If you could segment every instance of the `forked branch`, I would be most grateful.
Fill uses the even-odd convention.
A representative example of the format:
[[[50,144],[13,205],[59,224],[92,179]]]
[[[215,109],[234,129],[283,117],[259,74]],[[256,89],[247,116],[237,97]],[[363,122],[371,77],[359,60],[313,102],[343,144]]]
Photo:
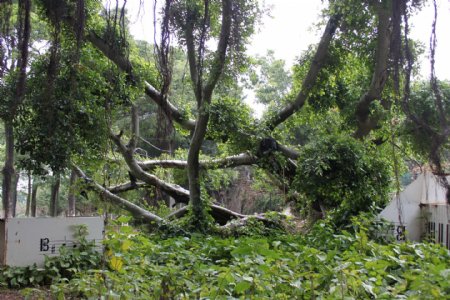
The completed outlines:
[[[120,136],[110,133],[110,138],[116,145],[119,151],[122,155],[129,168],[131,173],[138,179],[146,183],[157,187],[175,199],[177,202],[188,203],[189,199],[189,193],[190,192],[178,185],[165,182],[154,175],[148,173],[143,170],[139,165],[133,154],[135,149],[129,147],[122,142]]]

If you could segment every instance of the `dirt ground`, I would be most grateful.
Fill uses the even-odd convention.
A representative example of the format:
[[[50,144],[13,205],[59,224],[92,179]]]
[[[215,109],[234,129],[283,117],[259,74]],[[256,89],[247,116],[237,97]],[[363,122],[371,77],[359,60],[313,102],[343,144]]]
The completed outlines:
[[[20,294],[20,291],[14,290],[0,290],[0,300],[15,300],[19,299],[21,300],[25,298]]]
[[[26,298],[21,294],[20,290],[6,289],[0,289],[0,300],[22,300]],[[53,299],[45,289],[39,291],[43,291],[38,293],[42,295],[40,297],[34,296],[27,298],[30,300],[42,300],[40,299],[48,300]]]

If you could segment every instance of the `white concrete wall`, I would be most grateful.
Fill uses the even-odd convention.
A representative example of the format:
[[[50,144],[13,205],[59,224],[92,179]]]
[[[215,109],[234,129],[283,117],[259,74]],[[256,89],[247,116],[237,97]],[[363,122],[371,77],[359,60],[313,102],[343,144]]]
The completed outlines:
[[[0,238],[1,262],[3,265],[16,266],[27,266],[35,263],[39,266],[43,264],[45,260],[45,256],[54,256],[58,255],[60,246],[63,246],[76,248],[78,246],[74,237],[75,227],[83,224],[87,226],[88,232],[87,241],[95,241],[96,245],[101,249],[101,243],[103,239],[104,222],[102,217],[71,217],[69,218],[13,218],[5,220],[0,223]]]
[[[394,231],[394,235],[401,229],[401,225],[405,226],[406,232],[406,238],[411,241],[421,241],[425,233],[426,219],[432,215],[437,216],[445,228],[448,221],[443,222],[447,214],[448,208],[446,204],[446,190],[439,182],[439,178],[428,172],[419,175],[418,178],[405,188],[399,195],[399,199],[395,196],[382,212],[379,216],[391,222],[395,226]],[[423,206],[436,206],[436,209],[424,210],[420,209]],[[447,180],[450,180],[450,176],[447,176]]]
[[[396,226],[395,231],[397,231],[398,226],[401,226],[400,221],[406,229],[406,239],[413,241],[420,241],[421,233],[421,223],[420,198],[422,194],[425,176],[422,173],[418,178],[405,188],[406,189],[399,194],[399,202],[395,195],[392,200],[380,214],[379,216],[391,222]]]

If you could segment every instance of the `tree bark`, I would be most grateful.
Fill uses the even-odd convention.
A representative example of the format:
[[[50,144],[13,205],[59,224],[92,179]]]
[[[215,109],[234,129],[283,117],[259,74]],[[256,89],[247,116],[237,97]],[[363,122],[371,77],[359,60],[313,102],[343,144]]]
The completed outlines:
[[[28,218],[30,215],[30,207],[31,203],[32,189],[32,181],[30,172],[29,171],[27,175],[28,179],[28,183],[27,196],[26,209],[25,214]]]
[[[247,153],[243,153],[223,158],[209,160],[205,160],[199,161],[200,168],[205,169],[209,169],[232,168],[237,166],[246,165],[251,165],[257,163],[257,158],[251,154]],[[187,167],[187,162],[182,160],[153,160],[139,163],[139,166],[144,170],[150,170],[156,168],[156,167],[167,168],[183,169]]]
[[[173,120],[179,124],[182,128],[192,131],[195,127],[195,121],[188,119],[168,100],[163,97],[159,91],[158,91],[152,86],[147,82],[145,82],[145,92],[147,96],[161,108],[168,118]]]
[[[193,130],[195,126],[195,121],[187,119],[180,111],[155,88],[149,83],[145,80],[145,94],[149,97],[161,108],[168,118],[170,118],[174,120],[184,128],[189,130]],[[134,78],[135,77],[131,63],[129,60],[109,46],[102,38],[98,36],[95,32],[92,31],[87,34],[86,39],[89,41],[98,49],[108,58],[113,62],[122,70],[127,73],[130,78]]]
[[[108,188],[108,189],[111,193],[116,194],[122,193],[124,192],[138,189],[148,187],[149,185],[145,183],[139,182],[133,183],[129,182],[127,183],[121,184],[114,186]]]
[[[30,204],[31,212],[31,217],[36,217],[37,203],[37,194],[39,185],[38,185],[36,181],[33,181],[32,193],[31,200],[31,206]]]
[[[171,184],[164,181],[153,175],[146,172],[141,168],[136,160],[133,155],[134,150],[123,144],[119,136],[117,136],[110,132],[110,137],[117,147],[119,151],[122,155],[129,168],[131,173],[138,179],[148,184],[155,186],[159,188],[169,195],[173,197],[177,202],[188,203],[189,199],[189,192],[180,186],[175,184]]]
[[[15,213],[15,207],[12,207],[14,193],[13,188],[16,174],[14,167],[14,128],[13,121],[16,115],[18,108],[22,102],[25,94],[26,74],[26,70],[28,62],[28,49],[31,27],[30,17],[31,5],[31,0],[20,0],[18,13],[19,27],[17,31],[18,35],[18,59],[16,67],[17,75],[15,90],[12,101],[10,102],[6,116],[4,116],[5,132],[5,164],[3,170],[2,199],[5,218],[13,217]]]
[[[201,92],[201,97],[197,99],[198,109],[198,115],[195,128],[189,149],[187,163],[188,165],[187,174],[188,172],[190,200],[192,207],[193,214],[199,226],[201,226],[206,216],[204,210],[205,206],[201,198],[200,185],[200,173],[199,154],[206,132],[207,126],[209,119],[209,107],[214,89],[222,72],[224,67],[231,29],[231,23],[232,5],[231,0],[222,0],[222,23],[219,41],[212,67],[209,77],[205,86]],[[188,47],[188,57],[194,56],[193,49]],[[193,78],[194,85],[198,84],[200,78]],[[191,75],[195,72],[198,76],[199,70],[194,71],[191,68]],[[203,231],[206,228],[198,228]]]
[[[361,139],[369,134],[371,130],[377,126],[377,120],[373,118],[370,118],[370,104],[376,100],[381,98],[381,94],[384,88],[388,75],[387,68],[390,50],[390,19],[392,15],[392,11],[389,4],[378,3],[377,6],[378,16],[377,35],[377,47],[375,57],[375,67],[369,89],[360,99],[355,112],[356,119],[358,124],[358,128],[354,134],[354,137]]]
[[[84,174],[84,173],[78,166],[73,166],[73,168],[79,177],[86,181],[86,183],[102,196],[101,199],[105,199],[114,204],[119,206],[128,211],[136,218],[145,220],[149,222],[155,222],[159,223],[167,221],[160,217],[112,193],[107,189],[96,182]],[[244,219],[252,216],[250,216],[237,213],[223,207],[216,205],[211,205],[212,214],[221,220],[240,219]],[[182,217],[187,211],[187,206],[170,214],[167,219]],[[258,216],[253,216],[256,218],[263,221],[267,221],[264,217]]]
[[[49,215],[52,217],[56,217],[58,214],[58,201],[59,197],[60,179],[60,174],[55,174],[54,177],[54,181],[51,187],[51,195],[50,200]]]
[[[2,171],[3,175],[2,194],[4,217],[9,218],[13,217],[14,212],[12,207],[13,197],[13,188],[16,175],[14,167],[14,139],[13,126],[12,121],[8,121],[4,123],[5,131],[5,163]]]
[[[133,67],[129,59],[119,52],[115,47],[111,47],[102,37],[98,35],[95,31],[92,30],[86,33],[85,38],[89,42],[100,51],[119,68],[126,73],[132,84],[136,84],[136,75],[133,71]],[[148,82],[144,81],[145,86],[144,93],[161,108],[168,118],[172,119],[185,129],[189,130],[193,130],[195,126],[195,121],[188,119],[165,97],[154,87]],[[73,27],[76,25],[76,20],[68,14],[64,14],[64,20]],[[43,3],[50,9],[51,9],[51,5]],[[70,5],[66,3],[64,4],[66,7]]]
[[[72,169],[69,182],[68,204],[68,216],[72,217],[76,215],[76,194],[75,196],[76,188],[76,183],[78,176],[75,170],[73,169]]]
[[[164,220],[160,217],[122,198],[112,193],[105,188],[88,177],[84,173],[78,166],[72,166],[78,176],[83,179],[98,193],[103,196],[105,196],[100,199],[106,199],[112,203],[117,205],[130,212],[136,218],[144,219],[149,222],[163,222]]]
[[[211,205],[211,214],[216,222],[220,224],[220,225],[224,225],[229,221],[233,219],[240,219],[248,217],[247,215],[240,214],[220,206],[216,205]],[[188,213],[188,208],[189,207],[185,206],[173,212],[167,216],[168,220],[172,219],[176,219],[180,218],[184,216]]]
[[[16,171],[13,182],[12,195],[11,208],[12,212],[12,216],[15,217],[16,215],[17,206],[18,190],[17,190],[19,179],[20,181],[20,173]]]

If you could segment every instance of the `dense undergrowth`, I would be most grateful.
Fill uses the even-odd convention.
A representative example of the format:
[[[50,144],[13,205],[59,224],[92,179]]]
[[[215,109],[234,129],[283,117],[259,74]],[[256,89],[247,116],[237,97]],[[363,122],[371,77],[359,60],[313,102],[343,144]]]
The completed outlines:
[[[434,244],[385,243],[372,239],[372,230],[360,221],[354,221],[351,229],[337,233],[324,223],[317,224],[307,235],[279,234],[264,236],[219,237],[194,234],[187,236],[163,237],[159,235],[150,235],[125,224],[117,224],[109,230],[105,244],[104,264],[91,264],[89,269],[79,265],[74,270],[78,271],[67,276],[58,272],[49,289],[57,299],[87,298],[92,299],[371,299],[444,299],[450,296],[450,258],[446,249]],[[39,290],[28,289],[25,293],[38,295]]]

